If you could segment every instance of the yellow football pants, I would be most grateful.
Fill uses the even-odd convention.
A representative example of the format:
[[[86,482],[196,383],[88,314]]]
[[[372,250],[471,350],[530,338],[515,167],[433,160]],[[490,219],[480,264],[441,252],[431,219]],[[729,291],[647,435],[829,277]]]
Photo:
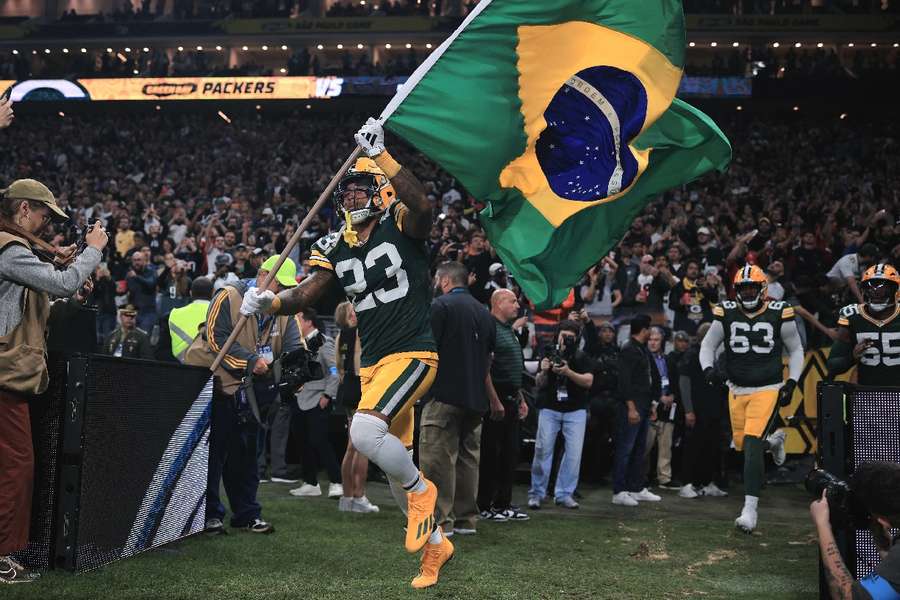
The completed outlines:
[[[750,435],[764,440],[774,419],[779,391],[775,389],[767,389],[748,394],[736,395],[729,391],[729,408],[734,444],[738,451],[742,450],[744,437]]]

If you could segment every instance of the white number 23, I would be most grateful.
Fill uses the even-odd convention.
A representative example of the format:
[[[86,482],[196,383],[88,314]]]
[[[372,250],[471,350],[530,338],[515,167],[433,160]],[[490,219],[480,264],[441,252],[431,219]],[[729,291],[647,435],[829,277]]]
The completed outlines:
[[[377,303],[386,304],[400,299],[406,296],[409,288],[407,273],[402,267],[402,259],[396,247],[391,243],[383,242],[371,250],[366,256],[363,262],[356,258],[347,259],[339,262],[335,265],[335,273],[340,280],[346,272],[352,273],[353,282],[344,286],[347,294],[353,297],[355,311],[360,312],[376,307]],[[383,257],[388,257],[389,263],[385,270],[387,277],[395,279],[397,285],[388,290],[382,287],[360,298],[359,296],[367,289],[365,270],[374,268],[377,260]]]

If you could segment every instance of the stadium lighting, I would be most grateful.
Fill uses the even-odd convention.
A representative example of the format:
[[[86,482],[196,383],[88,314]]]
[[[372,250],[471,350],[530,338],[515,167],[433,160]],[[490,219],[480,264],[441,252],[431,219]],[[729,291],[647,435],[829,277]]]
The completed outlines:
[[[821,48],[825,45],[821,42],[817,43],[817,48]]]
[[[774,42],[773,45],[774,48],[776,48],[780,47],[780,43],[778,42]]]
[[[159,111],[161,110],[161,106],[160,105],[156,105],[155,108],[155,110]]]
[[[196,45],[196,50],[201,51],[203,50],[203,46],[199,45],[197,47]]]
[[[735,48],[739,47],[739,43],[737,42],[733,42],[732,45],[732,47],[736,47]]]
[[[82,48],[80,49],[81,53],[87,53],[87,49],[86,48]]]
[[[112,53],[113,51],[113,49],[108,47],[106,50],[108,53]]]
[[[59,117],[65,117],[65,113],[61,111],[59,111],[58,114]]]
[[[288,46],[286,45],[282,45],[281,48],[281,50],[285,51],[288,50]]]
[[[841,116],[840,114],[839,119],[843,120],[847,117],[847,113],[841,113]]]
[[[280,73],[285,74],[287,72],[286,68],[280,68]]]
[[[261,49],[264,51],[267,51],[268,50],[268,46],[267,45],[263,45],[262,47],[261,45]]]
[[[689,47],[695,47],[695,42],[691,42],[687,45],[689,45]]]
[[[37,50],[32,50],[32,54],[35,55],[37,54]]]
[[[214,48],[218,51],[221,51],[222,49],[222,47],[218,45]]]
[[[900,47],[900,43],[895,43],[894,42],[893,47],[896,48]]]
[[[386,43],[385,46],[386,49],[391,49],[392,45],[390,43]]]
[[[717,47],[717,42],[712,42],[711,41],[710,46],[714,48]]]
[[[737,111],[741,111],[743,110],[742,105],[739,105],[736,107]]]
[[[364,46],[362,43],[358,43],[356,47],[361,50],[362,48],[363,50]]]
[[[319,44],[315,47],[319,50],[323,50],[324,48],[325,47],[321,44]]]
[[[124,49],[126,53],[130,53],[131,52],[131,48],[129,47],[125,47],[125,49]]]
[[[231,120],[223,111],[219,110],[217,114],[227,123],[231,124]]]
[[[134,75],[138,75],[139,73],[140,72],[136,69],[134,69],[133,72]]]
[[[247,51],[248,49],[248,47],[246,46],[242,46],[242,51]]]
[[[184,50],[183,46],[178,46],[177,49],[180,53],[181,52]]]
[[[793,111],[799,111],[799,106],[795,105],[793,108]]]
[[[795,49],[796,48],[799,48],[803,45],[799,42],[798,42],[794,44]]]
[[[256,105],[255,108],[258,111],[262,110],[261,109],[261,105]]]
[[[366,4],[366,0],[360,0],[360,4],[361,6],[365,6]]]
[[[412,48],[412,44],[410,43],[408,43],[404,46],[408,49],[411,49]]]
[[[62,52],[67,54],[70,51],[66,48],[64,48],[63,47]]]
[[[340,50],[344,48],[343,44],[337,44],[336,48]]]
[[[12,54],[17,55],[19,54],[18,50],[14,49],[13,51],[12,49]]]
[[[434,46],[430,43],[426,43],[426,48],[428,49],[430,49]]]
[[[313,107],[309,104],[307,104],[306,107],[306,109],[310,109]]]
[[[50,49],[46,49],[44,50],[45,54],[50,54],[51,52],[51,50]]]
[[[854,47],[854,43],[850,42],[852,43],[848,43],[848,47],[850,47],[850,48]]]
[[[870,47],[877,47],[877,43],[874,43],[874,42],[870,44]]]

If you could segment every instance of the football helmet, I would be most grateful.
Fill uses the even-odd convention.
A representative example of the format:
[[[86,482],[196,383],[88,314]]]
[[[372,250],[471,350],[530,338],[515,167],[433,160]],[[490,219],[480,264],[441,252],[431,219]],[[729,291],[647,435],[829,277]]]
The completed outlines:
[[[900,274],[895,267],[887,263],[878,263],[867,269],[863,274],[861,286],[861,291],[868,307],[877,312],[888,309],[896,304],[900,290]]]
[[[747,264],[738,271],[735,276],[733,282],[735,290],[736,298],[743,308],[747,310],[756,310],[767,297],[767,288],[768,282],[765,274],[759,266]]]
[[[343,219],[349,220],[348,226],[358,225],[388,209],[396,197],[395,191],[388,178],[372,159],[365,157],[360,157],[347,171],[335,189],[333,197],[336,209]],[[345,200],[351,199],[360,189],[366,193],[366,204],[360,208],[357,203],[351,202],[345,206]],[[353,190],[348,189],[351,184],[356,184]]]

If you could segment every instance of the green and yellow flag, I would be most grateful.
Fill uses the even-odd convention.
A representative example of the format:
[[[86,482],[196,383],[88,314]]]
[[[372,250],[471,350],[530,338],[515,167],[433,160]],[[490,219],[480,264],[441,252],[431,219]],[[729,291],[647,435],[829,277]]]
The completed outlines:
[[[723,170],[731,159],[730,143],[709,117],[674,97],[682,75],[685,41],[682,7],[680,0],[482,0],[460,26],[411,77],[382,113],[387,127],[437,162],[487,205],[480,218],[493,245],[530,299],[541,308],[558,304],[588,268],[615,245],[644,206],[656,194],[689,181],[714,168]]]

